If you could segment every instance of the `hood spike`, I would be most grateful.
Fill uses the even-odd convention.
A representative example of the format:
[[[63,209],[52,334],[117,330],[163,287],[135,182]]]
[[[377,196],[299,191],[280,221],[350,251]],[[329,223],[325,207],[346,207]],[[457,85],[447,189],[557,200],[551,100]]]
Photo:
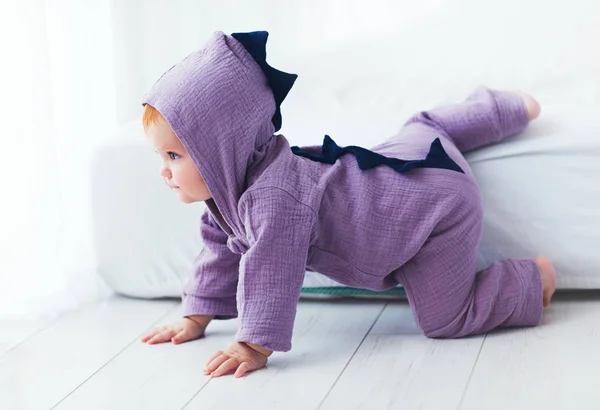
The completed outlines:
[[[274,96],[276,108],[272,121],[276,132],[282,127],[282,118],[280,106],[293,86],[298,76],[295,74],[286,73],[270,66],[266,61],[266,45],[269,33],[265,31],[257,31],[245,33],[232,33],[232,37],[242,44],[245,49],[259,66],[265,75]]]

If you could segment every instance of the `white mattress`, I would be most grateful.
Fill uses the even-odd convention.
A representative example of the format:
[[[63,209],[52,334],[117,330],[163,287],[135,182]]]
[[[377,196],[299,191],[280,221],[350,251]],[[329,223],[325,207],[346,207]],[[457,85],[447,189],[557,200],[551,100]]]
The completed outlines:
[[[479,268],[501,258],[547,255],[556,263],[559,288],[600,288],[600,200],[600,51],[595,42],[600,36],[600,4],[592,0],[574,0],[568,3],[537,0],[511,0],[492,2],[473,0],[427,0],[417,12],[404,19],[387,18],[363,31],[334,25],[322,32],[326,41],[321,41],[313,28],[295,26],[293,31],[270,32],[275,52],[270,54],[271,65],[301,75],[283,106],[283,133],[295,144],[320,144],[326,132],[342,145],[372,146],[391,135],[413,112],[462,99],[479,84],[502,89],[518,88],[533,93],[542,103],[542,116],[526,133],[511,141],[470,154],[468,158],[480,183],[484,202],[484,235],[480,249]],[[145,143],[138,126],[128,125],[115,139],[115,144],[98,153],[94,166],[95,239],[100,274],[119,292],[142,297],[178,296],[201,246],[198,236],[198,221],[202,205],[179,205],[158,178],[156,158]],[[390,15],[402,16],[408,2],[373,2],[373,6]],[[317,274],[306,278],[306,286],[331,286],[336,284]],[[286,38],[301,41],[302,47],[285,47]]]

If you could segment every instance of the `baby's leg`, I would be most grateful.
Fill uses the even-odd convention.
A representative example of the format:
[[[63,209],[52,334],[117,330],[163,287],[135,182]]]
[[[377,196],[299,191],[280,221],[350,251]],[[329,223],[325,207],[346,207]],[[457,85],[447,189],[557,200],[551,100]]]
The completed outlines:
[[[500,91],[492,90],[484,87],[480,87],[461,103],[444,106],[422,112],[412,117],[405,126],[406,131],[413,129],[417,129],[422,133],[428,129],[437,133],[441,133],[454,142],[457,148],[464,153],[501,141],[524,130],[530,121],[538,117],[540,113],[540,106],[534,98],[524,92]]]
[[[474,199],[468,203],[464,203],[451,212],[413,258],[398,271],[398,278],[404,286],[417,322],[428,337],[452,338],[487,332],[497,327],[524,326],[537,325],[541,319],[542,307],[548,303],[554,291],[554,269],[546,258],[502,261],[494,263],[487,269],[476,273],[476,258],[482,223],[482,213],[479,199]]]

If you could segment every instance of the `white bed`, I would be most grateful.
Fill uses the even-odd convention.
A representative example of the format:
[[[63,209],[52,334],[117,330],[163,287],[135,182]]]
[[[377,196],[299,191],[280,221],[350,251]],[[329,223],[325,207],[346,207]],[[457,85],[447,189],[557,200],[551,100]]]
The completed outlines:
[[[600,50],[594,42],[600,35],[599,7],[591,0],[568,2],[544,2],[540,0],[492,2],[469,0],[445,1],[425,2],[421,12],[401,20],[395,28],[389,18],[380,30],[357,32],[319,45],[318,36],[306,29],[308,46],[285,48],[285,32],[270,33],[274,42],[271,65],[301,75],[283,106],[283,133],[295,144],[319,144],[327,133],[339,143],[372,146],[393,133],[413,112],[462,99],[479,84],[501,89],[518,88],[534,94],[542,104],[542,116],[524,134],[500,145],[479,150],[467,156],[481,185],[485,214],[484,235],[480,251],[480,268],[499,258],[547,255],[556,263],[559,288],[600,288],[600,168]],[[198,221],[202,205],[181,206],[162,184],[157,173],[158,163],[136,124],[128,124],[115,136],[114,143],[96,154],[94,164],[95,244],[100,275],[118,292],[141,297],[178,296],[201,245],[198,236]],[[337,285],[315,273],[306,278],[306,287],[325,287]],[[394,13],[401,15],[405,2],[393,3]],[[489,18],[473,19],[474,14]]]
[[[591,126],[589,116],[581,112],[569,112],[564,108],[557,114],[548,113],[523,134],[500,145],[477,151],[467,156],[481,185],[485,211],[484,235],[480,252],[480,268],[496,259],[511,257],[526,257],[548,254],[556,264],[559,288],[600,288],[600,219],[600,123]],[[181,205],[157,177],[157,159],[148,146],[142,144],[143,135],[139,134],[140,144],[110,146],[98,153],[95,163],[94,197],[95,243],[101,275],[113,289],[121,293],[142,297],[179,296],[182,285],[191,273],[191,264],[202,246],[198,233],[198,223],[203,204]],[[307,288],[336,286],[337,284],[318,274],[308,273],[305,282]],[[139,133],[138,127],[131,126]]]

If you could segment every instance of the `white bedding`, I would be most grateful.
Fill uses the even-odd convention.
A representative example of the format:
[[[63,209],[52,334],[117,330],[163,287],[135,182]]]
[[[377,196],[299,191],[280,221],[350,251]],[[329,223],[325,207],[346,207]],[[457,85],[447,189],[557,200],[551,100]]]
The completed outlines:
[[[342,145],[371,146],[392,135],[413,112],[462,99],[479,84],[501,89],[518,88],[533,93],[542,103],[542,116],[529,130],[516,139],[472,153],[468,158],[481,185],[485,213],[484,235],[480,251],[480,268],[499,258],[547,255],[556,263],[559,288],[600,288],[600,203],[600,50],[595,43],[600,36],[600,4],[592,0],[575,0],[568,2],[547,2],[540,0],[509,0],[498,2],[429,0],[409,18],[394,19],[389,15],[403,16],[410,2],[373,1],[388,18],[366,30],[347,31],[335,37],[336,21],[324,19],[322,42],[313,28],[294,26],[294,31],[271,32],[271,65],[301,75],[283,106],[283,133],[295,144],[320,144],[326,132]],[[178,296],[201,245],[198,238],[198,218],[202,205],[179,205],[158,179],[156,159],[136,126],[123,129],[113,145],[98,153],[94,165],[95,236],[100,275],[118,292],[144,297]],[[319,275],[307,275],[306,284],[312,286],[335,285]],[[300,40],[303,47],[284,47],[290,39]],[[324,13],[334,0],[320,2]],[[357,9],[359,2],[351,1],[345,10]],[[220,14],[215,10],[214,21],[219,22]]]
[[[594,112],[563,107],[546,107],[543,119],[532,125],[526,132],[499,145],[490,147],[471,153],[467,157],[479,182],[484,204],[484,233],[479,252],[479,269],[485,268],[493,261],[506,258],[533,257],[542,254],[548,255],[556,265],[558,275],[557,284],[559,288],[600,288],[600,255],[597,250],[600,243],[600,118]],[[313,286],[337,286],[335,282],[314,273],[307,278],[307,283]]]
[[[484,205],[484,235],[479,254],[480,269],[496,259],[512,257],[531,257],[540,254],[547,254],[556,263],[559,288],[600,288],[600,254],[597,249],[600,239],[600,123],[592,113],[561,107],[545,111],[544,117],[519,136],[501,144],[473,152],[468,158],[480,183]],[[144,297],[178,296],[184,283],[190,275],[192,262],[201,248],[198,232],[198,222],[203,204],[181,205],[163,185],[157,175],[157,159],[148,146],[142,144],[141,131],[136,127],[130,128],[139,135],[140,144],[110,146],[98,153],[94,164],[95,242],[100,274],[115,291],[130,295]],[[337,286],[334,282],[316,273],[308,273],[305,282],[306,287]]]

